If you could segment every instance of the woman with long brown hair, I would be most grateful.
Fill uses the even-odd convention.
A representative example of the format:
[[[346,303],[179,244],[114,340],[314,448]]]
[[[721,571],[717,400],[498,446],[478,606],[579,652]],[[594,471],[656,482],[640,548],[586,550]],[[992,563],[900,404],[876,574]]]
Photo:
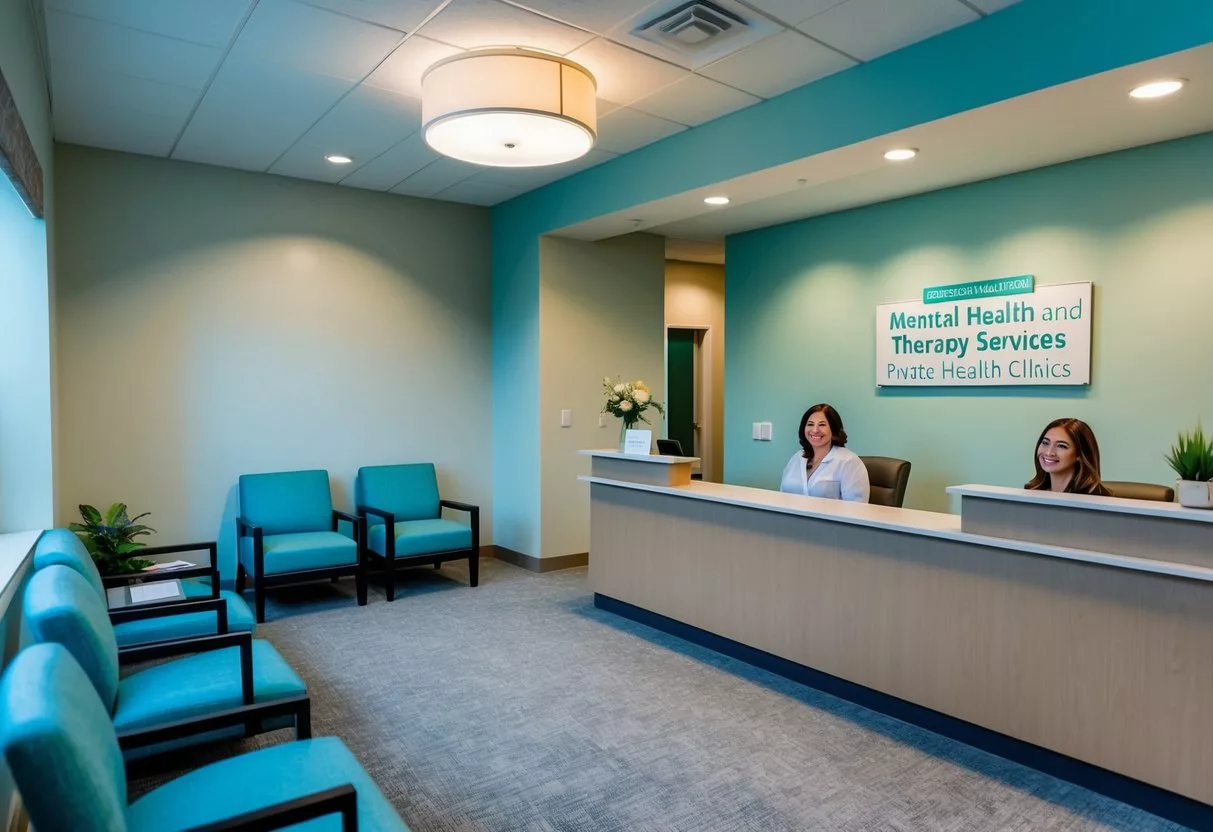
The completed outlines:
[[[1099,447],[1092,429],[1083,421],[1073,418],[1060,418],[1050,422],[1041,433],[1034,453],[1035,477],[1025,485],[1025,489],[1107,496],[1111,493],[1101,482]]]

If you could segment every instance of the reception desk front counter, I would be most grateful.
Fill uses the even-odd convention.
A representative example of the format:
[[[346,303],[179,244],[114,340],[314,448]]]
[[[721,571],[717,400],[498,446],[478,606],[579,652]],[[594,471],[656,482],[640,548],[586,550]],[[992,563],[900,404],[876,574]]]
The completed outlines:
[[[590,582],[602,602],[618,601],[832,677],[1206,804],[1213,801],[1213,523],[1199,512],[1126,500],[1102,501],[1053,495],[1038,504],[1013,497],[1025,492],[961,486],[962,516],[842,502],[714,483],[652,484],[653,461],[594,451],[595,458],[589,481],[591,504]],[[1167,541],[1159,552],[1148,546],[1154,534]],[[602,476],[599,458],[610,459],[612,476]],[[1062,518],[1038,523],[1033,509]]]

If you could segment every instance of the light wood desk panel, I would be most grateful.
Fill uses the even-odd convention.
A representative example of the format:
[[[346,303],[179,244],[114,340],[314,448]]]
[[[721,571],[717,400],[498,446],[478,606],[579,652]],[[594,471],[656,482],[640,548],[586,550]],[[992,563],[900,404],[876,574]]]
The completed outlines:
[[[692,489],[645,490],[592,483],[590,578],[594,591],[844,679],[1207,803],[1213,803],[1213,724],[1208,712],[1213,682],[1213,583],[1042,555],[967,540],[963,534],[940,537],[695,499]]]

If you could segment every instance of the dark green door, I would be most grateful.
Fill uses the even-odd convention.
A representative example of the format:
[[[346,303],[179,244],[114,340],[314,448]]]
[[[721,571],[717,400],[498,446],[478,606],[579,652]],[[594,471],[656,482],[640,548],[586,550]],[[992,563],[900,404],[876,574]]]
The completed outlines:
[[[696,331],[688,329],[669,329],[667,355],[667,427],[668,437],[679,441],[685,455],[691,456],[696,454],[694,423],[695,382],[695,363],[694,356]]]

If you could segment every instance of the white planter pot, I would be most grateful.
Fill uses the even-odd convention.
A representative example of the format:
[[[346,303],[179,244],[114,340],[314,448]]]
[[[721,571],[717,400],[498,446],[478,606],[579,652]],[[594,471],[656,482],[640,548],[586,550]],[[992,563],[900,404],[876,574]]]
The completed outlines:
[[[1181,505],[1191,508],[1213,509],[1213,482],[1177,480],[1177,493],[1178,501]]]

